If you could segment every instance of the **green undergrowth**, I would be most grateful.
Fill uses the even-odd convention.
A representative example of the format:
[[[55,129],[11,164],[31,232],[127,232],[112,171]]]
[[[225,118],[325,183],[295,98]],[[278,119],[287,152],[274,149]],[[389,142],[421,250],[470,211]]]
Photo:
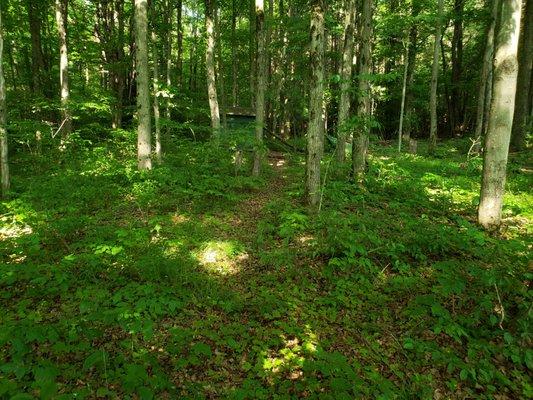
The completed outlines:
[[[287,156],[283,167],[266,168],[263,179],[249,178],[249,139],[231,135],[214,144],[169,139],[164,163],[148,173],[136,172],[133,132],[116,131],[109,141],[93,144],[76,135],[65,151],[45,147],[40,155],[21,150],[14,159],[13,199],[0,203],[0,292],[2,308],[0,319],[0,398],[25,399],[115,398],[120,399],[201,398],[268,399],[313,398],[336,399],[529,398],[533,393],[529,374],[533,364],[530,331],[531,305],[529,259],[532,210],[531,175],[523,167],[525,159],[511,160],[504,228],[491,235],[475,226],[481,160],[467,160],[459,141],[443,145],[435,158],[396,154],[391,147],[375,147],[364,184],[349,183],[346,169],[329,163],[320,215],[309,214],[302,204],[304,166],[300,156]],[[242,171],[234,169],[234,150],[245,148]]]

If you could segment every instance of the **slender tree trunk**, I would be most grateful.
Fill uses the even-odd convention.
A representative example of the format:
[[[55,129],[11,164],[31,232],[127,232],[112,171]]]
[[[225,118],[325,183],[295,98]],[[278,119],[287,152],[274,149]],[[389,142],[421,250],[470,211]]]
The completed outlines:
[[[420,3],[416,0],[412,0],[411,5],[411,14],[412,22],[409,35],[409,44],[407,66],[408,64],[407,73],[406,93],[405,104],[405,114],[406,122],[405,126],[404,139],[409,142],[413,128],[412,115],[413,101],[414,93],[413,95],[412,85],[414,77],[416,62],[418,43],[418,24],[414,19],[420,14]]]
[[[518,62],[517,57],[520,29],[522,0],[506,0],[502,2],[499,33],[496,38],[495,48],[493,93],[485,145],[480,202],[478,213],[478,220],[481,225],[489,229],[499,226],[501,222],[502,205],[505,186],[507,161],[513,120],[518,70]]]
[[[148,55],[148,7],[147,0],[135,0],[135,35],[136,45],[137,99],[138,125],[138,166],[139,170],[148,170],[152,168],[151,155],[151,127],[150,104],[149,70]]]
[[[263,133],[265,122],[265,98],[267,82],[267,74],[268,66],[267,64],[266,33],[265,21],[264,0],[256,0],[255,4],[256,18],[256,31],[258,48],[257,55],[257,70],[258,74],[257,79],[256,110],[255,146],[253,172],[254,177],[259,175],[262,161],[263,147]]]
[[[236,52],[237,48],[236,31],[237,16],[236,3],[235,5],[236,0],[232,0],[232,14],[231,37],[231,43],[232,71],[232,103],[233,107],[237,107],[238,83],[238,79],[237,75],[238,71],[237,66],[237,57]]]
[[[2,197],[6,198],[10,187],[10,179],[8,159],[8,146],[7,133],[6,118],[7,114],[6,105],[6,89],[3,65],[4,35],[2,21],[1,8],[0,10],[0,165],[2,185]]]
[[[59,35],[60,53],[60,96],[61,100],[62,124],[61,132],[63,139],[67,139],[72,130],[72,116],[69,108],[70,88],[68,67],[69,69],[67,38],[67,32],[66,27],[68,15],[68,0],[55,0],[55,9],[57,26]]]
[[[404,71],[402,90],[401,105],[399,125],[398,134],[398,152],[401,152],[403,130],[404,114],[406,98],[407,84],[408,79],[409,61],[409,57],[410,45],[408,44],[406,48]]]
[[[220,111],[222,123],[222,127],[227,130],[227,106],[225,90],[224,67],[224,63],[222,49],[220,21],[220,13],[217,9],[215,20],[216,44],[216,71],[217,75],[218,91],[220,94]]]
[[[525,149],[527,132],[533,121],[529,103],[530,95],[533,90],[531,86],[533,63],[533,0],[523,0],[525,3],[522,21],[522,29],[520,37],[519,57],[518,59],[519,65],[517,83],[518,89],[516,95],[514,116],[512,134],[512,145],[513,149],[520,151]]]
[[[325,44],[325,23],[324,19],[325,11],[325,7],[324,0],[313,0],[311,8],[311,24],[310,28],[311,38],[311,43],[310,60],[312,75],[310,95],[309,122],[307,141],[307,161],[306,186],[307,198],[309,205],[316,210],[319,206],[321,194],[321,173],[320,166],[323,153],[324,119],[325,110],[324,97],[324,84],[325,62],[324,52]]]
[[[44,77],[46,68],[44,58],[41,37],[41,19],[38,10],[38,3],[34,0],[27,0],[27,7],[29,22],[31,39],[32,55],[32,66],[33,88],[36,94],[42,95],[44,90]]]
[[[255,104],[255,98],[256,76],[257,71],[256,70],[257,65],[256,60],[257,49],[256,34],[256,25],[255,0],[249,0],[250,4],[250,32],[249,51],[250,73],[250,98],[252,108]]]
[[[158,42],[157,37],[155,31],[152,31],[151,35],[152,41],[153,74],[153,109],[154,113],[155,133],[155,154],[157,162],[161,163],[162,161],[161,130],[160,125],[160,111],[159,96],[160,92],[159,75],[159,61]]]
[[[463,13],[465,0],[455,0],[454,5],[454,13],[455,15],[453,24],[454,30],[452,41],[452,115],[452,131],[456,134],[462,130],[464,118],[463,113],[462,73],[463,55]]]
[[[360,125],[354,134],[352,146],[352,170],[354,179],[358,180],[364,172],[365,168],[370,130],[369,123],[371,116],[372,105],[370,89],[370,82],[368,77],[372,71],[371,47],[372,37],[372,28],[373,0],[363,0],[361,27],[361,41],[359,61],[359,94],[357,112]]]
[[[350,90],[352,86],[353,60],[355,25],[356,5],[355,0],[345,0],[344,7],[344,40],[342,57],[340,94],[337,130],[337,137],[336,158],[338,162],[344,162],[346,157],[346,143],[348,132],[346,124],[350,113],[350,101],[351,95]]]
[[[438,11],[434,45],[433,54],[432,76],[431,81],[430,104],[430,108],[431,124],[430,131],[429,150],[430,154],[433,154],[435,150],[437,141],[437,130],[438,126],[437,113],[437,91],[438,85],[439,63],[439,54],[442,31],[442,21],[444,5],[442,0],[438,0]]]
[[[491,0],[491,20],[488,27],[482,67],[480,79],[476,117],[475,138],[479,144],[484,133],[485,119],[485,110],[487,106],[487,101],[486,97],[489,93],[488,86],[493,84],[489,79],[492,74],[492,63],[494,51],[494,41],[496,20],[500,3],[500,0]]]
[[[216,84],[215,55],[215,46],[216,48],[215,37],[216,37],[214,24],[215,0],[205,0],[206,13],[205,14],[207,38],[206,51],[206,70],[207,78],[208,94],[211,116],[211,123],[213,131],[213,135],[217,137],[220,130],[220,116],[219,107]]]
[[[178,84],[181,85],[183,84],[183,28],[182,24],[183,4],[183,0],[178,0],[177,3],[177,66]]]

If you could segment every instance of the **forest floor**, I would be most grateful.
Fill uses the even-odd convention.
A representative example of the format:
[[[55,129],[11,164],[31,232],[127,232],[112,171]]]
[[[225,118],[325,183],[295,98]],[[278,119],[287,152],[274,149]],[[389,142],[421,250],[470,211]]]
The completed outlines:
[[[443,143],[436,157],[397,155],[393,146],[374,146],[366,179],[362,184],[349,183],[347,168],[324,162],[328,172],[320,214],[309,214],[303,204],[304,160],[299,155],[271,153],[261,179],[234,172],[232,152],[219,145],[184,142],[168,143],[164,164],[145,174],[135,171],[133,136],[96,145],[74,143],[69,150],[48,157],[21,152],[14,160],[13,197],[0,206],[0,398],[116,398],[147,399],[200,398],[268,399],[273,398],[374,399],[527,398],[533,394],[529,371],[533,366],[530,331],[531,316],[530,257],[533,214],[532,174],[527,171],[525,155],[511,157],[504,226],[500,232],[487,234],[474,224],[482,160],[465,158],[465,141]]]

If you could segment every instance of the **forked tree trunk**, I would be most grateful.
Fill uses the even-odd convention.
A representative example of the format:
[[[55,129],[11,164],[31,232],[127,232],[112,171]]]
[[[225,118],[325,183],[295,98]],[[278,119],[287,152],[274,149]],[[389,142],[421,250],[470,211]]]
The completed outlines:
[[[506,0],[502,2],[499,33],[496,38],[494,64],[493,91],[485,145],[480,202],[478,213],[478,220],[481,225],[489,229],[499,226],[501,222],[502,206],[505,186],[507,161],[514,113],[518,66],[517,55],[520,30],[522,0]]]
[[[6,90],[3,63],[4,35],[3,31],[1,9],[0,10],[0,165],[2,185],[2,196],[6,198],[10,185],[10,180],[8,158],[8,143],[7,136],[6,117],[7,113],[6,106]]]
[[[68,16],[68,0],[55,0],[55,9],[56,19],[59,37],[60,51],[60,88],[61,110],[62,115],[61,134],[64,139],[68,138],[72,130],[72,118],[69,106],[70,91],[69,80],[69,75],[68,68],[69,68],[66,25]]]
[[[213,131],[213,136],[217,137],[220,130],[220,114],[219,107],[216,84],[215,55],[216,47],[215,40],[214,13],[216,0],[205,0],[205,6],[206,10],[205,15],[206,31],[207,35],[206,54],[206,71],[207,77],[208,95],[211,117],[211,124]]]
[[[484,132],[484,128],[486,124],[485,117],[485,108],[489,99],[486,98],[489,94],[488,86],[492,84],[490,78],[492,74],[492,65],[494,50],[494,41],[496,21],[500,4],[500,0],[491,0],[491,20],[488,27],[482,67],[480,79],[476,117],[475,138],[477,143],[480,143]]]
[[[258,48],[257,53],[257,89],[255,107],[256,113],[255,144],[253,173],[254,177],[259,175],[262,161],[263,147],[263,133],[265,122],[265,98],[267,82],[268,61],[267,57],[265,19],[264,0],[255,0],[256,20],[256,31]]]
[[[341,69],[341,83],[340,88],[341,92],[340,96],[337,129],[337,137],[336,158],[338,162],[344,162],[346,157],[346,142],[348,134],[348,130],[346,125],[350,112],[350,102],[351,96],[350,89],[352,85],[353,59],[355,26],[356,4],[355,0],[345,0],[344,9],[345,14],[344,27],[344,39]]]
[[[519,65],[517,83],[517,89],[512,134],[512,144],[514,149],[520,151],[525,149],[527,132],[533,121],[529,101],[533,88],[531,84],[533,64],[533,0],[524,0],[525,4],[522,21],[522,31],[520,36],[519,59],[518,57]]]
[[[401,152],[403,130],[404,116],[406,97],[407,85],[409,65],[409,55],[410,45],[408,44],[406,48],[404,71],[402,90],[400,116],[398,134],[398,152]]]
[[[439,58],[442,29],[442,21],[444,5],[442,0],[438,0],[438,11],[434,45],[433,52],[433,59],[431,83],[430,102],[430,115],[431,121],[429,147],[429,153],[433,154],[435,150],[437,141],[437,130],[438,126],[437,113],[437,93],[439,69]]]
[[[306,184],[307,200],[310,206],[314,209],[318,208],[321,195],[321,176],[320,165],[323,153],[324,119],[325,110],[324,97],[324,78],[325,62],[324,58],[325,36],[325,24],[324,19],[325,9],[324,0],[313,0],[311,12],[311,24],[310,28],[311,40],[310,60],[312,75],[310,94],[309,123],[307,139],[307,165]]]
[[[362,14],[361,19],[361,42],[359,62],[359,96],[358,101],[357,114],[359,121],[359,125],[354,135],[352,146],[352,171],[354,179],[358,180],[364,172],[366,163],[370,130],[370,126],[369,121],[371,117],[372,103],[371,99],[369,75],[372,71],[371,49],[372,33],[372,24],[373,0],[363,0]]]
[[[150,104],[149,67],[148,58],[148,9],[147,0],[135,0],[135,30],[136,50],[137,94],[138,132],[138,166],[139,170],[148,170],[152,168],[151,155],[151,127]]]

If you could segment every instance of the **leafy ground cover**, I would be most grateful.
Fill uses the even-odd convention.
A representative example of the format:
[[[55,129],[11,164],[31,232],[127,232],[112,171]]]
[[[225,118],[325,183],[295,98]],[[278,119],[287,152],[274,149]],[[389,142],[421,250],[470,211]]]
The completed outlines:
[[[374,147],[366,180],[362,185],[347,183],[345,170],[330,163],[319,215],[309,215],[301,202],[304,168],[301,156],[273,154],[269,159],[271,168],[262,179],[252,179],[234,169],[230,144],[168,143],[165,163],[149,173],[136,172],[132,132],[123,132],[111,141],[92,145],[79,140],[52,158],[20,153],[14,160],[14,198],[0,204],[0,358],[0,398],[15,399],[119,398],[123,399],[208,398],[258,399],[277,398],[366,399],[530,398],[533,394],[530,374],[533,363],[531,347],[531,263],[532,176],[523,159],[512,159],[505,208],[505,228],[497,234],[488,234],[474,225],[481,161],[465,159],[465,142],[455,141],[442,146],[435,158],[398,154],[385,144]]]

